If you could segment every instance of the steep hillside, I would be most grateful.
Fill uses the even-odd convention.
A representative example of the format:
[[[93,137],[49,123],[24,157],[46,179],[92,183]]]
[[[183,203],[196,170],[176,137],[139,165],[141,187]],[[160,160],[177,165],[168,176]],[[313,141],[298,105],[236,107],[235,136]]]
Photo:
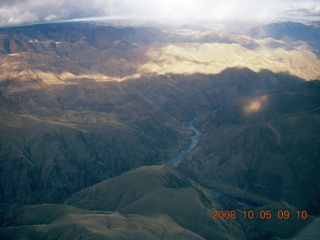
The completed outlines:
[[[147,239],[210,239],[214,238],[225,239],[246,239],[237,222],[223,220],[213,221],[211,209],[222,209],[217,201],[200,187],[169,166],[153,166],[149,167],[142,167],[83,190],[75,194],[66,203],[86,209],[99,210],[101,211],[86,211],[66,205],[45,205],[24,206],[2,205],[0,215],[2,219],[0,231],[0,236],[4,238],[45,237],[49,233],[49,239],[59,238],[63,239],[80,237],[99,237],[105,239],[128,239],[132,238]],[[112,213],[105,210],[118,211]]]
[[[297,45],[301,44],[305,44],[310,47],[310,48],[319,58],[320,54],[320,46],[319,42],[320,34],[320,27],[317,22],[305,24],[298,22],[283,21],[285,22],[277,22],[266,24],[254,27],[249,31],[249,35],[258,38],[271,38],[279,40],[287,41],[291,41]]]
[[[199,120],[199,124],[204,124],[201,128],[204,135],[198,146],[190,157],[182,163],[179,167],[196,179],[207,185],[221,189],[235,195],[254,199],[254,194],[276,200],[285,201],[301,209],[306,209],[311,213],[316,214],[320,212],[319,201],[320,197],[318,177],[320,173],[319,164],[320,155],[319,148],[319,112],[320,94],[319,81],[314,81],[295,87],[287,88],[264,95],[237,99],[226,104]]]
[[[76,79],[94,79],[98,81],[120,81],[138,78],[145,75],[156,74],[192,74],[196,73],[209,74],[219,73],[227,68],[233,67],[242,68],[246,67],[256,72],[267,68],[275,73],[286,72],[307,80],[319,78],[320,74],[319,69],[320,61],[313,52],[318,46],[313,46],[316,38],[315,33],[319,34],[319,28],[302,25],[306,37],[303,42],[299,39],[285,38],[280,38],[272,32],[264,34],[253,33],[264,31],[252,30],[251,37],[247,36],[222,33],[208,30],[176,29],[133,28],[118,28],[84,23],[72,24],[59,24],[19,27],[0,30],[0,51],[1,55],[0,70],[5,73],[0,78],[2,80],[17,78],[24,80],[32,78],[41,80],[48,84],[66,84],[72,82]],[[269,27],[277,32],[277,25]]]
[[[193,182],[174,170],[173,167],[165,166],[152,166],[150,167],[142,167],[98,184],[83,190],[73,195],[66,203],[86,209],[105,210],[118,211],[123,214],[135,214],[150,217],[164,216],[171,219],[179,225],[194,232],[207,239],[217,238],[222,239],[245,239],[239,229],[238,223],[223,221],[212,221],[212,214],[211,209],[221,209],[222,207],[214,200],[210,194]]]
[[[1,138],[0,164],[2,172],[1,177],[1,202],[33,203],[42,202],[59,202],[75,191],[121,173],[133,167],[152,164],[172,156],[186,143],[190,131],[183,127],[180,122],[137,94],[123,93],[105,88],[86,89],[76,86],[59,90],[58,97],[52,93],[51,98],[47,91],[27,92],[20,92],[18,96],[13,94],[2,98],[1,104],[2,114],[0,122]],[[108,96],[108,90],[112,93]]]
[[[245,219],[242,210],[254,209],[255,214],[259,215],[259,211],[264,211],[268,209],[274,214],[280,209],[286,209],[294,212],[296,209],[286,203],[278,202],[254,208],[244,203],[238,203],[224,196],[214,197],[204,188],[170,166],[166,165],[158,165],[138,168],[92,186],[73,194],[65,203],[80,207],[83,209],[76,208],[69,205],[54,205],[50,204],[34,205],[18,205],[0,204],[0,238],[5,239],[34,238],[61,239],[75,238],[128,239],[136,238],[145,239],[290,239],[305,228],[299,235],[297,239],[303,239],[303,236],[319,236],[315,233],[311,233],[306,229],[314,229],[317,225],[315,218],[311,216],[307,219],[294,219],[286,221],[277,219],[275,215],[271,220],[255,219]],[[238,217],[234,220],[228,219],[212,219],[213,210],[225,211],[235,209]]]

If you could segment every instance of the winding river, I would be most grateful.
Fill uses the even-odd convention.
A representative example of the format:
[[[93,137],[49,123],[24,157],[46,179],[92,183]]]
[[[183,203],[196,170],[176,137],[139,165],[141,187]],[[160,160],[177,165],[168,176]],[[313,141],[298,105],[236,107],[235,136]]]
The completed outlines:
[[[194,119],[188,123],[188,127],[195,133],[190,137],[191,141],[191,142],[188,148],[180,151],[178,155],[171,160],[168,162],[175,167],[179,167],[178,166],[197,145],[199,141],[199,137],[202,135],[200,131],[193,125],[193,123],[196,119],[196,118]],[[216,197],[223,196],[227,197],[229,199],[239,203],[243,203],[253,207],[258,207],[262,206],[261,204],[245,199],[232,196],[216,189],[206,187],[199,183],[202,186],[214,196]]]
[[[193,130],[194,133],[195,134],[190,137],[191,139],[191,143],[189,147],[187,149],[180,151],[180,153],[169,162],[175,167],[177,167],[186,157],[197,145],[199,140],[198,140],[201,135],[200,131],[196,128],[194,127],[193,123],[195,120],[195,119],[190,122],[189,121],[188,127],[192,130]]]

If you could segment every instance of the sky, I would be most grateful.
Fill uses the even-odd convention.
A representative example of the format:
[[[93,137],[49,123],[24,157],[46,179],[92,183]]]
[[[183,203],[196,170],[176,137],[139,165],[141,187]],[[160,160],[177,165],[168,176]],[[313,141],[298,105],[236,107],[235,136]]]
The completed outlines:
[[[215,0],[1,0],[0,5],[0,26],[11,26],[28,24],[42,22],[60,21],[76,19],[83,19],[108,18],[115,19],[119,18],[136,19],[141,21],[191,23],[204,21],[227,20],[320,20],[320,0]]]

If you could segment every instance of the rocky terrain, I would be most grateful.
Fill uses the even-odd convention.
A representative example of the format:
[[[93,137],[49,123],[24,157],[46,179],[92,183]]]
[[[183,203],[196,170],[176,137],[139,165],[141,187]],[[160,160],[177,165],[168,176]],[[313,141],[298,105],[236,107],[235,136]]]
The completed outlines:
[[[85,238],[118,239],[300,239],[319,237],[318,218],[320,207],[319,163],[320,95],[319,86],[320,68],[318,38],[320,30],[317,24],[282,22],[252,27],[244,33],[216,31],[196,28],[168,29],[145,27],[106,26],[100,23],[74,23],[44,24],[0,29],[0,239],[56,239]],[[197,144],[176,169],[167,163],[188,147],[193,132],[187,124],[194,119],[194,126],[202,133]],[[244,219],[242,213],[251,209],[256,212],[269,210],[274,213],[272,220]],[[279,209],[293,212],[306,210],[309,215],[307,219],[293,217],[287,220],[278,220],[276,213]],[[214,210],[235,210],[240,217],[234,220],[211,218]],[[303,32],[303,38],[297,32]]]

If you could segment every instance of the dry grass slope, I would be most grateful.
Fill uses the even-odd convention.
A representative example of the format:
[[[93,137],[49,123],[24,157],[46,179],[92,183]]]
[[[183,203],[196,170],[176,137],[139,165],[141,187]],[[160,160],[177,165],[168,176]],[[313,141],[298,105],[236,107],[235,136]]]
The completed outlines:
[[[128,214],[141,215],[152,219],[158,217],[164,217],[170,219],[179,225],[207,239],[246,239],[239,230],[238,223],[223,220],[219,221],[213,221],[211,210],[222,208],[218,201],[212,197],[209,193],[195,183],[176,171],[173,167],[165,165],[142,167],[123,174],[119,176],[102,182],[81,191],[73,195],[64,203],[85,209],[118,211],[123,214]]]
[[[169,218],[165,217],[144,217],[140,215],[130,215],[117,213],[113,213],[98,211],[87,211],[69,206],[59,205],[52,205],[45,204],[41,205],[25,206],[5,205],[1,207],[1,216],[5,215],[5,222],[13,225],[2,225],[0,229],[0,235],[1,239],[74,239],[82,238],[101,239],[171,239],[190,239],[199,240],[204,238],[180,226]]]

